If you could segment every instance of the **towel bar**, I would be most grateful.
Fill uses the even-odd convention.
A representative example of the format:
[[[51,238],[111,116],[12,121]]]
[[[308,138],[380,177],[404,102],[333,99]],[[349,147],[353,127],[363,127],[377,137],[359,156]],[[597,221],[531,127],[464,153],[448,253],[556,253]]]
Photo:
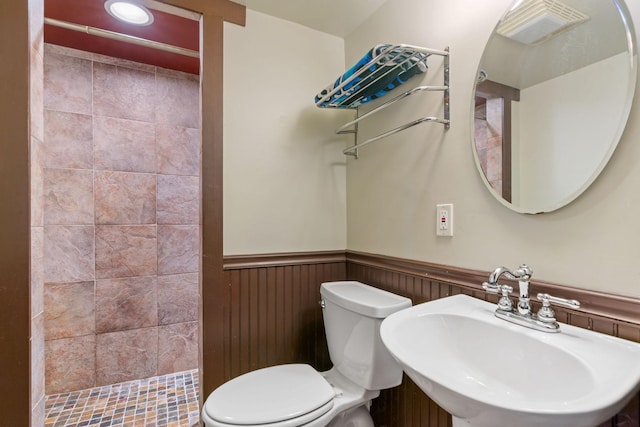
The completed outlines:
[[[357,110],[360,105],[387,93],[387,89],[372,94],[372,91],[380,88],[374,85],[399,69],[406,71],[424,61],[426,67],[426,58],[431,55],[438,55],[443,56],[443,73],[444,81],[442,86],[418,86],[399,95],[338,128],[335,132],[339,134],[351,133],[355,134],[356,143],[345,149],[342,153],[358,158],[358,149],[399,132],[422,123],[431,122],[443,124],[447,130],[450,126],[449,83],[450,64],[449,59],[450,55],[448,46],[443,50],[424,48],[411,45],[400,44],[387,47],[378,55],[371,54],[372,59],[358,68],[349,70],[352,74],[347,73],[338,79],[334,86],[321,91],[316,97],[316,106],[326,108],[349,108]],[[367,118],[414,94],[429,91],[440,91],[444,93],[443,118],[428,116],[417,119],[359,143],[357,142],[358,132],[357,124]],[[369,52],[377,52],[376,47]],[[349,128],[355,125],[354,130]]]

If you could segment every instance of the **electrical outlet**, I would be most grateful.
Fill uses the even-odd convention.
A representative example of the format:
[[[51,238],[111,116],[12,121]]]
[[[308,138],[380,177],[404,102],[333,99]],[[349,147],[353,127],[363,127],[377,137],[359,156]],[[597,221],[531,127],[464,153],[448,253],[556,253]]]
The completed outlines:
[[[436,235],[441,236],[453,236],[453,204],[437,204],[436,207]]]

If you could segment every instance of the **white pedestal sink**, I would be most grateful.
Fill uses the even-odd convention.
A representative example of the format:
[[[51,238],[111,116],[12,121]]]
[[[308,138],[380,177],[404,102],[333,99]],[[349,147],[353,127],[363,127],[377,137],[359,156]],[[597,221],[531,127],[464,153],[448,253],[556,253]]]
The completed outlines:
[[[496,305],[464,295],[457,295],[425,303],[394,313],[383,321],[380,332],[383,342],[411,379],[433,400],[453,416],[454,426],[493,427],[585,427],[596,426],[619,412],[640,387],[640,344],[568,325],[561,324],[561,332],[553,334],[537,331],[507,322],[494,316]]]

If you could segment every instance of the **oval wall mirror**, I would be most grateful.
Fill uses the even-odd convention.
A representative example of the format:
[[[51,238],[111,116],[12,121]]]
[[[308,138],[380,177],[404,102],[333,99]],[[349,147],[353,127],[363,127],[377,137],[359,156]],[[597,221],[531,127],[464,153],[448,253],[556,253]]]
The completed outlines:
[[[634,31],[630,16],[622,0],[518,0],[507,11],[497,25],[486,46],[479,67],[472,106],[474,126],[473,151],[477,166],[488,189],[504,205],[517,212],[534,214],[553,211],[573,201],[593,182],[605,166],[616,147],[627,121],[635,89],[637,56]]]

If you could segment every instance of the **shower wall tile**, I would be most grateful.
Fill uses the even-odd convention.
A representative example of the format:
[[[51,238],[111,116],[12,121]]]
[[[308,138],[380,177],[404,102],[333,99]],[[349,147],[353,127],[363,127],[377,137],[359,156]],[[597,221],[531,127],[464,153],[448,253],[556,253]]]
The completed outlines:
[[[198,75],[170,69],[160,67],[156,67],[156,72],[158,76],[163,76],[185,80],[192,82],[199,86],[200,82],[200,76]],[[194,100],[194,102],[199,102],[199,98]]]
[[[96,356],[96,385],[101,386],[136,379],[145,378],[156,375],[157,370],[158,340],[158,327],[145,328],[97,335]]]
[[[158,321],[160,325],[165,325],[193,321],[197,321],[199,317],[200,296],[199,283],[199,274],[197,273],[162,276],[158,276]]]
[[[171,125],[157,124],[156,129],[156,138],[158,157],[157,172],[161,174],[184,175],[199,176],[201,158],[200,129],[194,129]]]
[[[87,114],[92,114],[92,63],[88,60],[50,52],[45,48],[46,61],[44,63],[44,108],[55,110]]]
[[[66,56],[83,59],[90,61],[92,61],[93,55],[92,53],[72,48],[56,45],[45,43],[45,60],[49,60],[48,58],[49,54],[54,54]]]
[[[28,0],[30,56],[29,66],[30,92],[29,106],[30,150],[29,168],[30,184],[29,194],[31,207],[30,214],[30,281],[29,285],[30,299],[29,375],[30,391],[30,425],[37,426],[44,424],[44,387],[45,351],[43,300],[43,267],[42,263],[43,249],[43,219],[42,144],[44,137],[43,111],[44,107],[44,66],[43,62],[44,0]]]
[[[94,217],[93,172],[89,170],[59,169],[44,169],[44,225],[54,224],[59,225],[93,225]]]
[[[156,81],[157,92],[156,119],[158,123],[168,124],[181,126],[189,128],[200,128],[200,112],[199,95],[200,89],[198,83],[191,80],[164,75],[158,75]]]
[[[500,180],[502,176],[502,147],[498,148],[488,148],[486,151],[486,176],[489,181],[493,181]]]
[[[154,73],[157,67],[153,65],[139,63],[119,58],[116,58],[100,54],[94,53],[92,56],[92,60],[99,63],[106,64],[114,66],[123,67],[139,71],[143,71],[149,73]]]
[[[96,254],[95,265],[97,278],[112,278],[153,275],[157,274],[157,249],[156,226],[127,226],[105,225],[96,227]]]
[[[200,204],[199,200],[200,188],[200,181],[199,177],[166,175],[158,175],[157,208],[158,209],[157,216],[158,224],[199,224]]]
[[[95,334],[94,291],[94,281],[87,282],[63,283],[46,283],[44,292],[45,298],[44,308],[45,320],[45,339],[50,340]]]
[[[98,116],[105,116],[149,122],[155,122],[155,104],[156,100],[155,79],[155,73],[95,62],[93,68],[93,88],[94,92],[93,101],[94,114]]]
[[[95,170],[114,170],[121,171],[155,173],[156,169],[155,126],[151,123],[122,119],[94,116],[94,124]]]
[[[31,301],[31,312],[32,316],[41,314],[44,310],[44,267],[43,263],[44,259],[44,227],[32,227],[31,232],[31,251],[30,258],[31,266],[30,271]]]
[[[45,323],[44,314],[40,313],[31,320],[31,337],[30,342],[31,364],[31,404],[32,408],[36,406],[39,401],[45,393],[45,338],[44,327]]]
[[[28,0],[29,8],[29,31],[30,33],[29,38],[31,42],[31,50],[41,56],[43,56],[44,50],[44,0]],[[41,59],[39,62],[42,63]]]
[[[187,322],[158,327],[158,374],[162,375],[170,373],[194,369],[198,367],[198,322]]]
[[[44,393],[40,399],[33,407],[31,418],[31,426],[40,426],[45,425],[45,414],[46,410],[45,399]]]
[[[94,253],[94,226],[47,226],[44,230],[44,281],[49,283],[58,282],[69,282],[93,280],[94,276],[95,257]]]
[[[158,226],[158,274],[165,275],[183,273],[197,272],[199,268],[199,249],[200,245],[199,230],[199,226]]]
[[[41,141],[44,139],[43,112],[44,108],[44,64],[42,58],[42,52],[32,48],[30,54],[31,56],[30,65],[30,127],[31,135]],[[41,39],[35,43],[39,45],[41,43]]]
[[[96,171],[95,176],[95,205],[96,224],[156,224],[156,175],[148,174],[102,171]]]
[[[43,134],[43,143],[34,137],[31,164],[39,167],[32,174],[32,220],[37,229],[32,240],[32,263],[42,265],[39,278],[35,270],[31,279],[40,284],[40,297],[32,298],[32,310],[41,314],[47,393],[65,392],[197,367],[198,363],[198,325],[200,309],[199,286],[201,132],[199,128],[199,77],[53,45],[45,45]]]
[[[49,110],[44,111],[45,140],[43,161],[45,167],[53,168],[93,169],[93,138],[92,117],[89,115]]]
[[[47,394],[53,394],[69,390],[81,390],[95,386],[96,372],[96,338],[93,334],[85,336],[45,341],[45,361],[46,365],[45,376],[45,389]]]
[[[35,138],[31,138],[30,151],[30,217],[30,222],[32,227],[41,227],[44,223],[44,199],[43,195],[44,191],[43,164],[43,145],[41,141]]]
[[[157,309],[157,281],[155,275],[154,276],[140,277],[117,279],[97,280],[96,287],[95,303],[96,307],[96,333],[114,332],[146,327],[157,326],[158,322]]]

